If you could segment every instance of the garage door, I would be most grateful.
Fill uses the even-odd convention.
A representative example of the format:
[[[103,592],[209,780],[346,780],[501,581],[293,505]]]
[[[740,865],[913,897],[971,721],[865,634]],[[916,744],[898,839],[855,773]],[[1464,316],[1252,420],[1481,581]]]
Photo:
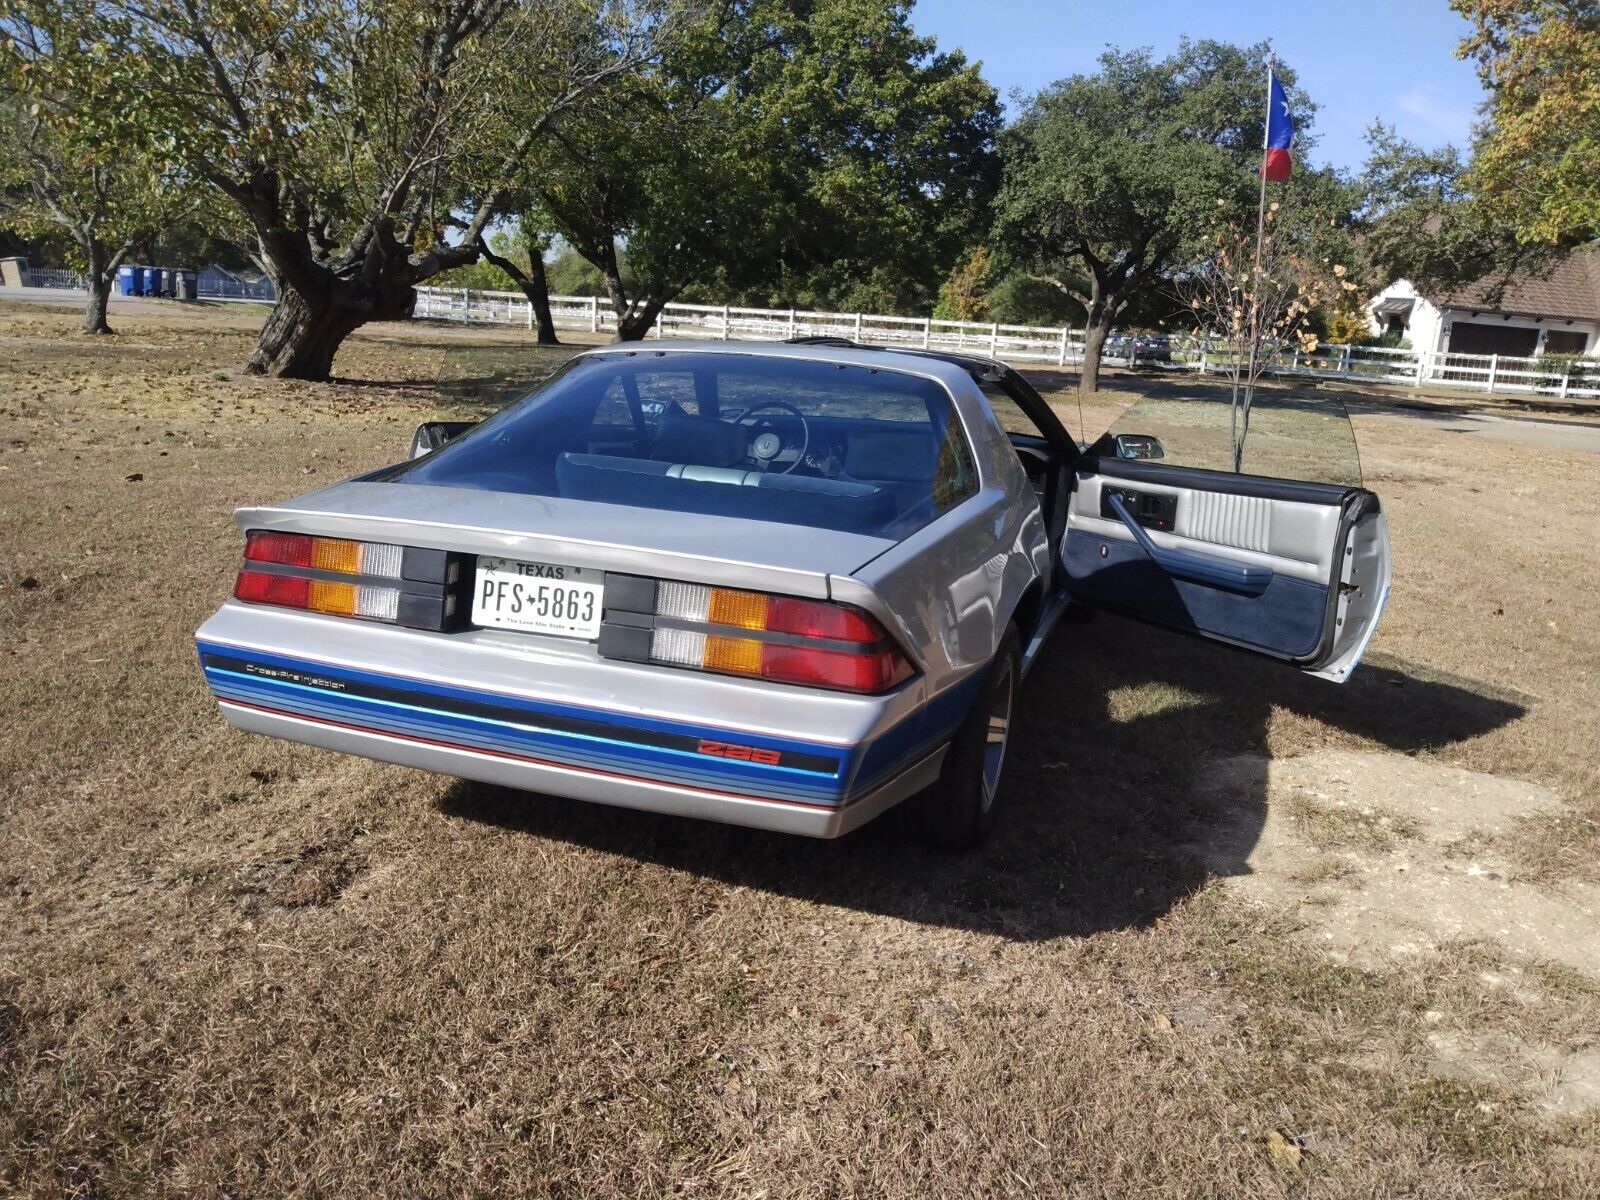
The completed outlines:
[[[1513,327],[1502,324],[1463,322],[1455,322],[1451,328],[1448,351],[1455,353],[1528,357],[1533,355],[1538,336],[1538,330]]]

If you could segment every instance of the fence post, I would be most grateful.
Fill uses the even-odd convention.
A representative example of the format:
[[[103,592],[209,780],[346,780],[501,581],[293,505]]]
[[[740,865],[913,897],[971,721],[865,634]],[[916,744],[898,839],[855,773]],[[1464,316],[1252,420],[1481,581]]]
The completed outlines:
[[[787,337],[791,339],[796,336],[796,309],[790,308],[788,315]]]
[[[922,344],[924,349],[929,348],[931,343],[931,318],[924,318],[923,340]]]
[[[598,296],[592,296],[589,298],[590,308],[590,333],[598,333],[599,327]]]
[[[1570,360],[1564,362],[1563,371],[1558,394],[1561,399],[1566,399],[1568,391],[1571,370],[1572,364]]]
[[[531,330],[534,326],[534,308],[531,301],[526,301],[527,315],[527,328]]]
[[[862,341],[863,329],[863,315],[859,312],[854,315],[854,340],[859,343]]]
[[[1425,368],[1426,359],[1428,352],[1424,350],[1418,350],[1416,353],[1417,359],[1415,373],[1412,387],[1420,387],[1423,380]]]
[[[722,340],[730,340],[731,336],[731,329],[730,306],[724,305],[721,312],[722,324]]]
[[[464,288],[461,290],[462,312],[462,322],[470,322],[470,293],[469,289]]]
[[[1202,343],[1199,367],[1199,374],[1203,376],[1207,373],[1208,363],[1208,343]]]
[[[1339,371],[1347,373],[1350,371],[1350,360],[1351,344],[1347,343],[1342,346],[1341,361]]]
[[[990,343],[990,353],[992,357],[997,355],[998,337],[998,323],[991,324]]]
[[[1068,327],[1062,327],[1059,333],[1057,362],[1059,366],[1064,366],[1066,361]]]
[[[1495,390],[1498,366],[1498,354],[1491,354],[1487,382],[1486,390],[1491,393]]]
[[[1291,373],[1298,373],[1298,365],[1299,351],[1297,346],[1292,352],[1291,367]]]

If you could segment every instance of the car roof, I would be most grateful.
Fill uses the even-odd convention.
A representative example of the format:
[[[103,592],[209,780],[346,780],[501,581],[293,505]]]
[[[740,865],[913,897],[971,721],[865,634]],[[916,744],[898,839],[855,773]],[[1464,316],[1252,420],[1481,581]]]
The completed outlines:
[[[710,353],[749,354],[913,371],[944,378],[947,368],[955,367],[969,377],[996,378],[1011,370],[1005,363],[984,356],[916,347],[891,347],[867,345],[840,337],[807,337],[784,340],[721,341],[684,338],[615,343],[585,351],[581,357],[627,354]]]

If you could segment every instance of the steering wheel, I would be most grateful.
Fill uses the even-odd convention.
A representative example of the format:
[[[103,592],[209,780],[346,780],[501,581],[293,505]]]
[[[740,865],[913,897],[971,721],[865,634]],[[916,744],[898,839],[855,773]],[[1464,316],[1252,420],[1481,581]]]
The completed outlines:
[[[775,473],[788,474],[803,462],[809,446],[810,434],[809,425],[803,413],[792,405],[779,401],[765,401],[750,406],[734,418],[739,424],[750,424],[753,432],[763,422],[750,420],[755,413],[770,409],[781,410],[795,417],[800,423],[801,439],[793,461]],[[783,435],[775,428],[769,428],[751,438],[749,454],[764,469],[770,469],[770,465],[781,453],[794,447],[785,444]]]

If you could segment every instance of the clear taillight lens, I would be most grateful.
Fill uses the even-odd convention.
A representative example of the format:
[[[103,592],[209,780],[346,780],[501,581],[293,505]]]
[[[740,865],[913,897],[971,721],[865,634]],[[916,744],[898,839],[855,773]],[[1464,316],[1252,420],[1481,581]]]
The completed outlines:
[[[667,581],[659,584],[656,602],[657,623],[650,640],[650,658],[653,662],[804,685],[867,693],[883,692],[911,675],[911,667],[873,616],[847,605]]]

